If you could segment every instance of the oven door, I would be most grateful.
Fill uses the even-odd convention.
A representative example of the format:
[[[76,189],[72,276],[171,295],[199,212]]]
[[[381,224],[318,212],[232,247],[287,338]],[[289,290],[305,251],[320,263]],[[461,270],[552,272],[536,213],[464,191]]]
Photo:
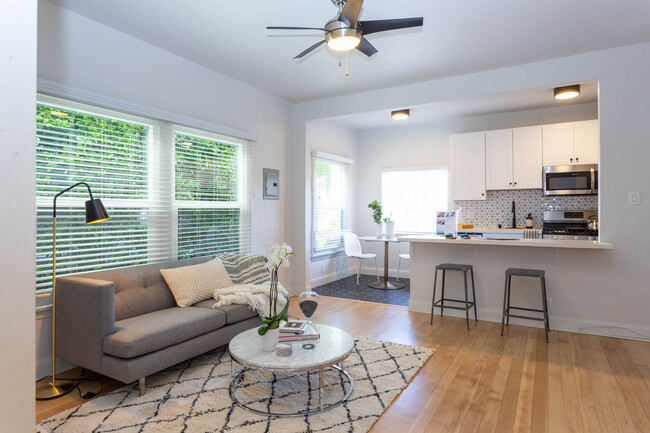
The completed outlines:
[[[585,165],[554,166],[544,167],[544,195],[592,195],[597,194],[598,187],[597,183],[598,173],[598,166],[595,164],[583,164]]]

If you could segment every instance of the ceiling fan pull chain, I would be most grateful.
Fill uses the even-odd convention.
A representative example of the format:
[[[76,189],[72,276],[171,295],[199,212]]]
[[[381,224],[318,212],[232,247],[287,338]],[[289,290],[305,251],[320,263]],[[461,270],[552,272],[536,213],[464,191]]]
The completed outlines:
[[[345,54],[346,60],[346,71],[345,73],[346,77],[349,76],[348,59],[348,53],[346,50]]]

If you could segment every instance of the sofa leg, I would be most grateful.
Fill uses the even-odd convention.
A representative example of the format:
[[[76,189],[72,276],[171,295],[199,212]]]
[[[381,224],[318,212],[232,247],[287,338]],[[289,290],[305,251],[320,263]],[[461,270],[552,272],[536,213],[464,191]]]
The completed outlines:
[[[139,395],[142,396],[144,395],[146,391],[145,382],[145,377],[138,379]]]

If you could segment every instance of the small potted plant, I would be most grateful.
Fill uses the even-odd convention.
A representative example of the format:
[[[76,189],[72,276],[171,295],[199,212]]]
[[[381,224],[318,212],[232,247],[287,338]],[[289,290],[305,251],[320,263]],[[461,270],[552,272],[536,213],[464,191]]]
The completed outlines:
[[[391,217],[392,217],[392,215],[390,216],[383,219],[383,220],[385,224],[385,229],[386,237],[391,239],[395,237],[395,224]]]
[[[381,203],[375,200],[368,204],[368,208],[372,209],[373,213],[373,221],[377,224],[376,229],[377,238],[382,238],[383,234],[382,219],[383,213]]]
[[[287,321],[288,317],[289,302],[288,298],[284,307],[278,314],[277,307],[279,293],[278,290],[278,270],[282,267],[289,267],[289,257],[296,254],[289,245],[283,242],[282,247],[278,244],[273,245],[267,253],[267,259],[266,266],[270,274],[269,301],[269,315],[261,315],[261,325],[258,329],[258,334],[263,337],[262,342],[263,350],[268,351],[273,351],[278,343],[279,333],[279,328],[281,321]]]

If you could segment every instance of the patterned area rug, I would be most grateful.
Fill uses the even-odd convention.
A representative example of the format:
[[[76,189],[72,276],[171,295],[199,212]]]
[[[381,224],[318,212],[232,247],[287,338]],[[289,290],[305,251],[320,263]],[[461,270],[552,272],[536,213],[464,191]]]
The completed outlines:
[[[147,393],[140,397],[136,385],[131,385],[49,418],[37,426],[36,432],[82,433],[93,432],[145,433],[150,432],[235,432],[239,433],[276,432],[288,433],[309,432],[367,432],[433,353],[433,349],[403,345],[356,337],[354,349],[344,366],[355,381],[355,390],[344,404],[323,413],[291,418],[260,416],[239,407],[232,402],[229,393],[230,361],[227,349],[220,348],[177,365],[147,378]],[[318,373],[266,373],[250,369],[245,374],[237,394],[240,400],[258,409],[281,412],[301,410],[318,406]],[[336,369],[326,369],[324,376],[323,403],[336,401],[347,391],[348,382]],[[235,363],[237,373],[242,368]]]

